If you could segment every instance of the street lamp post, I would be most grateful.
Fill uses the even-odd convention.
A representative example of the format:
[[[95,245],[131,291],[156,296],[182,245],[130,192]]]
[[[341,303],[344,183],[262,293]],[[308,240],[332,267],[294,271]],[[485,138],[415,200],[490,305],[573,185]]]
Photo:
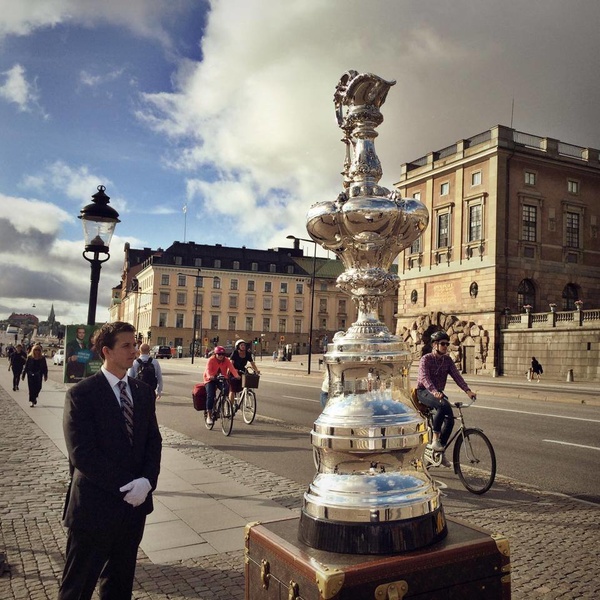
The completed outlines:
[[[92,196],[93,202],[81,209],[79,217],[82,221],[84,233],[85,245],[83,256],[91,265],[90,289],[87,324],[95,326],[95,321],[98,287],[100,277],[101,265],[110,258],[109,246],[116,224],[120,222],[117,211],[108,206],[110,198],[104,192],[106,187],[100,184],[97,188],[98,192]],[[91,258],[85,254],[90,252]],[[100,257],[106,255],[105,259]]]
[[[315,293],[316,271],[316,256],[317,244],[313,239],[299,238],[293,235],[289,235],[285,238],[300,241],[310,242],[314,244],[313,267],[311,281],[311,291],[310,312],[309,319],[310,321],[309,326],[308,349],[308,363],[307,374],[310,375],[311,371],[312,350],[314,303]]]
[[[194,306],[193,329],[191,349],[191,364],[194,364],[194,361],[196,349],[197,319],[198,299],[198,292],[200,275],[201,269],[197,268],[197,274],[195,280],[195,293]],[[200,337],[202,340],[202,324],[203,316],[202,307],[201,305],[200,320]],[[184,273],[178,273],[178,274],[187,277],[191,275]]]

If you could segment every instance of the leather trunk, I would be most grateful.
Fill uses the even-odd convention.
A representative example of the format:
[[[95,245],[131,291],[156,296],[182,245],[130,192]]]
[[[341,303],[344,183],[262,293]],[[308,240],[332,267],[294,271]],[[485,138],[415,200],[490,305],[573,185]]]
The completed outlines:
[[[441,542],[416,551],[392,555],[355,555],[331,553],[314,549],[301,543],[297,538],[299,521],[298,517],[276,521],[250,524],[246,527],[245,556],[246,600],[401,600],[509,600],[511,596],[509,542],[503,535],[493,535],[486,531],[455,519],[447,518],[448,536]]]

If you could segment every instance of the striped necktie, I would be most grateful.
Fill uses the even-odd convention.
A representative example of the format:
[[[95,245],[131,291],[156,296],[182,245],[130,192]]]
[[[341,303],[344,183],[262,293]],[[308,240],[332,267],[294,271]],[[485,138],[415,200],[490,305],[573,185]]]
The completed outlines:
[[[120,401],[128,435],[131,444],[133,444],[133,403],[127,392],[127,384],[123,381],[119,381],[118,385],[120,390]]]

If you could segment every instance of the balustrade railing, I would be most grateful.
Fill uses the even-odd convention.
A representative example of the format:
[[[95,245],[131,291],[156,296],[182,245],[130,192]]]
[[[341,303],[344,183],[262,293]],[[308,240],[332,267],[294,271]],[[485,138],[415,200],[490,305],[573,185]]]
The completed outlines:
[[[578,309],[571,311],[553,311],[538,313],[527,312],[518,314],[506,314],[504,320],[505,328],[559,327],[573,327],[590,325],[596,327],[600,325],[600,309],[593,309],[585,310]]]

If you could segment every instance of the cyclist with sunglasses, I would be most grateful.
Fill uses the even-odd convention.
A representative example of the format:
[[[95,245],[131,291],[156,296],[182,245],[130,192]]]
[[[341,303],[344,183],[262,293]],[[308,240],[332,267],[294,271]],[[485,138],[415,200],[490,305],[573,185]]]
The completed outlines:
[[[225,347],[217,346],[214,350],[213,356],[209,357],[203,376],[206,392],[206,404],[207,414],[206,421],[208,425],[212,425],[213,421],[213,417],[212,413],[217,387],[221,388],[226,396],[228,393],[228,383],[227,378],[229,373],[238,380],[241,377],[231,361],[226,355]],[[222,375],[224,379],[217,379],[218,375]]]
[[[432,351],[420,358],[417,385],[417,397],[420,402],[435,411],[433,419],[433,440],[431,448],[442,453],[453,429],[454,421],[452,407],[444,393],[448,375],[452,377],[458,386],[467,394],[470,399],[475,399],[476,395],[469,387],[459,372],[453,360],[448,354],[450,339],[445,331],[441,330],[433,333],[431,337]],[[444,456],[441,463],[445,466],[450,466],[449,462]]]

